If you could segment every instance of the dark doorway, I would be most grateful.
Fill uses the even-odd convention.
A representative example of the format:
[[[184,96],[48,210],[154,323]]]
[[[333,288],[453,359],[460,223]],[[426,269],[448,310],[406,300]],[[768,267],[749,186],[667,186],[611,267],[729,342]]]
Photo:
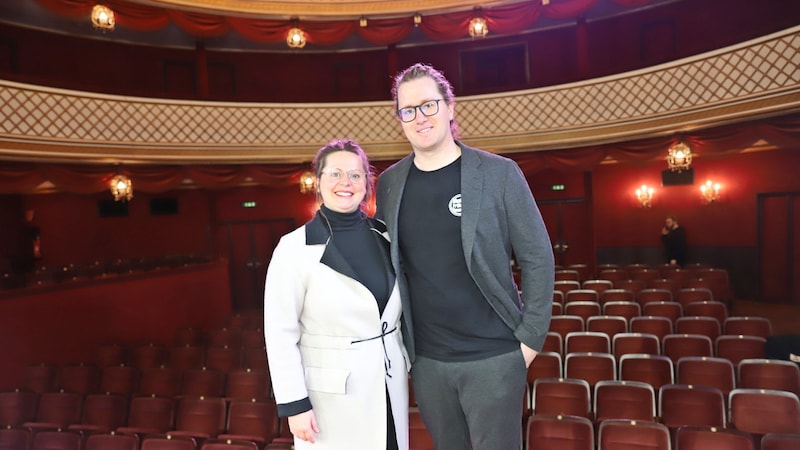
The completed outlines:
[[[594,266],[594,251],[592,221],[591,213],[587,202],[582,198],[576,199],[552,200],[538,201],[537,203],[546,225],[553,247],[554,255],[556,264],[565,267],[574,264],[586,264],[592,271]]]
[[[761,301],[800,305],[800,239],[798,239],[798,228],[800,224],[800,192],[787,193],[758,194],[758,238],[760,270],[760,283]]]
[[[293,218],[277,219],[220,223],[217,233],[217,243],[223,257],[228,260],[231,289],[232,309],[239,310],[259,308],[263,307],[264,286],[266,271],[274,249],[281,237],[297,227]]]

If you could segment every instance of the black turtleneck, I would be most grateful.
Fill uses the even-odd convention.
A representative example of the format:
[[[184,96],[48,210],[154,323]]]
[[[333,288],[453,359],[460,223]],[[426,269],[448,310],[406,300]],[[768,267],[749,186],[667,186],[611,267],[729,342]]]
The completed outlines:
[[[380,315],[384,311],[391,293],[385,260],[376,233],[371,230],[365,214],[359,210],[349,213],[336,212],[322,205],[319,210],[329,222],[332,232],[331,242],[353,268],[359,282],[369,289],[376,299]]]

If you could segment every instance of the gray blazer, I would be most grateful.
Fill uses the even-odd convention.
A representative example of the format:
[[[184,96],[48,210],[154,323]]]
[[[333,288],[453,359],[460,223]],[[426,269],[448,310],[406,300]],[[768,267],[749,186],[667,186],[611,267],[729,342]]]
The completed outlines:
[[[552,296],[554,285],[554,259],[548,234],[527,182],[518,165],[510,159],[481,150],[469,147],[459,142],[461,150],[461,183],[462,205],[461,230],[464,255],[470,273],[486,299],[519,340],[537,351],[541,349],[550,323]],[[406,178],[414,157],[412,153],[384,171],[378,179],[376,218],[386,222],[391,240],[391,259],[397,275],[402,302],[404,339],[411,361],[415,359],[412,316],[407,282],[398,246],[398,215]],[[512,253],[521,269],[521,299],[513,279],[510,264]]]

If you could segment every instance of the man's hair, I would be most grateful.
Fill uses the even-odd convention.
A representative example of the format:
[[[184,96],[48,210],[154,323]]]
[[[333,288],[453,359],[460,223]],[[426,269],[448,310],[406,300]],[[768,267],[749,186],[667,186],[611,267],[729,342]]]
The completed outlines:
[[[406,82],[412,81],[426,77],[430,78],[435,82],[437,89],[448,106],[455,102],[455,98],[452,85],[446,78],[442,72],[427,64],[421,63],[417,63],[396,74],[394,78],[391,94],[395,104],[395,110],[399,109],[398,98],[398,90],[400,85]],[[460,136],[455,118],[452,118],[450,122],[450,128],[454,139],[458,139]]]

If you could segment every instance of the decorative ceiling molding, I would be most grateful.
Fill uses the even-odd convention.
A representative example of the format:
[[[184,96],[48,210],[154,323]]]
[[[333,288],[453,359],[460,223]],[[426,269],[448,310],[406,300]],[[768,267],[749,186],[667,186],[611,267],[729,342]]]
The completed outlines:
[[[174,25],[190,36],[203,39],[221,38],[233,33],[251,42],[265,44],[285,43],[286,34],[292,26],[298,26],[306,32],[309,45],[333,46],[344,43],[348,38],[362,39],[369,44],[382,46],[402,43],[421,38],[414,31],[418,29],[428,41],[438,42],[454,41],[468,37],[468,24],[475,14],[475,5],[481,4],[481,16],[488,22],[492,35],[508,35],[530,30],[543,19],[563,24],[573,24],[577,19],[631,11],[668,3],[675,0],[561,0],[543,6],[540,1],[528,0],[478,2],[473,0],[458,2],[452,0],[416,1],[368,1],[358,2],[343,0],[265,2],[236,0],[103,0],[115,12],[116,30],[123,29],[146,35]],[[28,0],[57,15],[77,23],[87,20],[96,0]],[[368,18],[366,26],[360,26],[360,17]],[[422,16],[417,15],[423,5],[427,5]],[[249,9],[247,15],[234,8]]]
[[[360,142],[375,160],[398,159],[410,151],[392,111],[392,102],[315,104],[230,103],[177,101],[107,95],[64,90],[0,81],[0,160],[206,164],[268,163],[309,161],[318,147],[333,138],[350,137]],[[552,150],[647,138],[800,111],[800,25],[750,42],[647,69],[583,82],[540,89],[458,98],[456,115],[465,142],[499,153]]]
[[[299,0],[277,1],[247,0],[132,0],[133,2],[143,4],[225,14],[240,14],[266,17],[273,16],[291,16],[340,18],[358,18],[362,16],[375,16],[388,17],[405,15],[416,13],[439,13],[470,10],[479,6],[484,8],[515,3],[530,3],[530,1],[510,0],[481,1],[477,0],[391,0],[374,1],[354,0]]]

